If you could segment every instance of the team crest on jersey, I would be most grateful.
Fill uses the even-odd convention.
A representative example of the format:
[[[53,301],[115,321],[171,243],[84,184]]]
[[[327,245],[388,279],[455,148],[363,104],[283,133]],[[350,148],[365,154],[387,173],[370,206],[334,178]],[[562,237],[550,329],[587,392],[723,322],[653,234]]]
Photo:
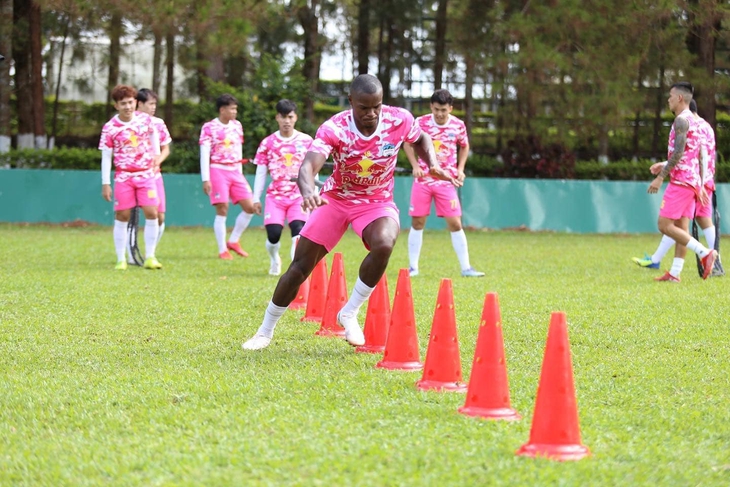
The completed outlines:
[[[397,153],[397,149],[394,144],[387,142],[381,147],[380,153],[381,152],[380,156],[386,157],[390,157],[396,154]]]

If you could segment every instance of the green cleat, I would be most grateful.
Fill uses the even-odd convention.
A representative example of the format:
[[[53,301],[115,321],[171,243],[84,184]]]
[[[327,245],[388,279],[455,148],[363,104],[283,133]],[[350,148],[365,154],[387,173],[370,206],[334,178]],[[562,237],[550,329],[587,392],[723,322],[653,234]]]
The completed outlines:
[[[118,262],[117,263],[115,266],[115,270],[127,270],[128,266],[127,262],[123,260]]]
[[[145,259],[143,267],[146,269],[162,269],[162,264],[153,256],[150,257],[146,259]]]
[[[644,258],[633,257],[631,260],[641,267],[645,268],[656,269],[660,269],[660,264],[652,262],[651,256],[645,254]]]

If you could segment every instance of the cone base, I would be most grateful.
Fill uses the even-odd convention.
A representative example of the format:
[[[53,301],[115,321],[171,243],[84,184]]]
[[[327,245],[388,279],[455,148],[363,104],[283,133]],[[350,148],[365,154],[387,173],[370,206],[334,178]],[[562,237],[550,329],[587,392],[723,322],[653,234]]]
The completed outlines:
[[[541,457],[552,460],[565,461],[579,460],[590,455],[589,449],[583,445],[579,444],[566,445],[558,444],[535,444],[527,443],[520,448],[515,455],[533,457]]]
[[[323,317],[319,316],[305,316],[301,318],[300,321],[305,322],[321,322],[323,319]]]
[[[383,361],[380,361],[374,366],[377,368],[381,368],[389,370],[404,370],[408,371],[419,370],[423,369],[424,365],[423,363],[417,361],[409,362]]]
[[[478,417],[488,419],[511,421],[516,421],[522,418],[516,410],[509,408],[488,408],[473,406],[463,406],[457,410],[461,414],[473,417]]]
[[[417,388],[425,391],[429,390],[433,390],[443,392],[466,392],[467,388],[467,384],[460,382],[447,382],[431,380],[420,380],[416,382]]]
[[[385,345],[369,345],[365,345],[356,347],[354,352],[361,353],[370,353],[372,354],[383,353],[385,349]]]
[[[319,330],[315,332],[315,335],[321,336],[332,337],[344,337],[345,335],[345,330],[343,329],[336,330],[324,328],[320,328]]]

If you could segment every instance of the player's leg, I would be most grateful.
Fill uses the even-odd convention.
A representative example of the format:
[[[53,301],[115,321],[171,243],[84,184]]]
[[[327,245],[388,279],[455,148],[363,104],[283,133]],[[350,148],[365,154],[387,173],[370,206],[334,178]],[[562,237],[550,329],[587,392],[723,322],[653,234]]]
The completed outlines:
[[[677,244],[675,247],[675,253],[670,270],[661,276],[654,279],[658,281],[665,281],[680,282],[680,275],[683,269],[687,250],[687,247],[683,245]],[[684,217],[674,222],[676,226],[686,231],[689,229],[689,218]]]
[[[143,211],[145,218],[144,236],[145,248],[145,260],[144,267],[147,269],[159,269],[162,267],[157,261],[155,257],[155,253],[159,230],[158,211],[159,200],[157,194],[157,185],[154,178],[135,180],[136,190],[136,203]]]
[[[712,218],[714,209],[712,204],[713,198],[713,190],[706,190],[710,201],[705,205],[698,203],[697,206],[696,218],[698,224],[702,230],[706,240],[707,246],[710,250],[715,248],[716,230]]]
[[[265,225],[267,236],[267,240],[265,246],[270,259],[270,265],[269,274],[272,275],[277,276],[281,274],[281,258],[279,253],[280,245],[280,240],[283,229],[283,224],[271,223]]]
[[[127,180],[114,183],[114,190],[113,201],[115,214],[115,218],[113,232],[113,238],[117,259],[116,270],[127,270],[127,263],[125,255],[128,247],[128,234],[127,227],[131,214],[131,210],[136,204],[135,190],[130,178]]]
[[[218,249],[219,258],[226,260],[232,260],[233,258],[227,249],[226,240],[227,227],[226,227],[228,208],[228,203],[221,202],[214,204],[216,215],[214,221],[214,232]]]
[[[239,243],[241,236],[249,225],[254,213],[254,203],[250,186],[242,174],[235,171],[231,183],[231,198],[233,202],[241,207],[242,211],[237,217],[231,234],[227,243],[227,248],[233,251],[243,257],[248,257],[248,253],[243,250]]]
[[[161,239],[165,229],[166,198],[165,189],[162,174],[158,174],[156,180],[157,194],[159,202],[158,209],[158,217],[159,229],[157,242],[158,246]]]
[[[292,260],[293,260],[297,244],[300,238],[300,234],[305,222],[305,221],[300,220],[289,221],[289,226],[292,237],[292,244],[290,250],[290,256]]]
[[[465,232],[463,230],[461,219],[462,212],[460,203],[456,189],[453,185],[439,185],[434,187],[434,197],[437,216],[445,219],[447,228],[450,233],[453,248],[457,256],[463,277],[483,277],[484,273],[476,270],[471,266],[467,240]]]
[[[419,262],[423,241],[423,231],[430,211],[432,196],[429,186],[414,180],[411,191],[411,196],[409,208],[409,215],[412,219],[408,237],[409,272],[410,276],[417,276],[419,272]]]
[[[292,243],[290,250],[290,256],[293,261],[295,251],[299,238],[300,233],[304,225],[308,220],[310,213],[303,211],[301,204],[302,200],[301,196],[288,202],[286,210],[286,221],[288,221],[291,233]]]

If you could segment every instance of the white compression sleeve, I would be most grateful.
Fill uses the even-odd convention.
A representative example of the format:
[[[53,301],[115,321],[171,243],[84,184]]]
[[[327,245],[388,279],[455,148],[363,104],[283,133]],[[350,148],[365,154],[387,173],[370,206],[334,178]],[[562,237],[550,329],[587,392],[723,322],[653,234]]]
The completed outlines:
[[[154,156],[155,155],[160,155],[161,151],[160,144],[160,135],[157,129],[155,128],[154,128],[150,136],[150,140],[152,147]]]
[[[101,177],[103,185],[107,185],[111,184],[110,177],[111,179],[112,153],[112,149],[102,149],[101,154],[102,154],[101,165]]]
[[[200,145],[200,160],[201,178],[203,182],[210,181],[210,161],[211,147],[208,145]]]
[[[254,184],[253,195],[253,202],[260,202],[260,198],[263,192],[265,186],[268,169],[265,163],[257,166]]]

